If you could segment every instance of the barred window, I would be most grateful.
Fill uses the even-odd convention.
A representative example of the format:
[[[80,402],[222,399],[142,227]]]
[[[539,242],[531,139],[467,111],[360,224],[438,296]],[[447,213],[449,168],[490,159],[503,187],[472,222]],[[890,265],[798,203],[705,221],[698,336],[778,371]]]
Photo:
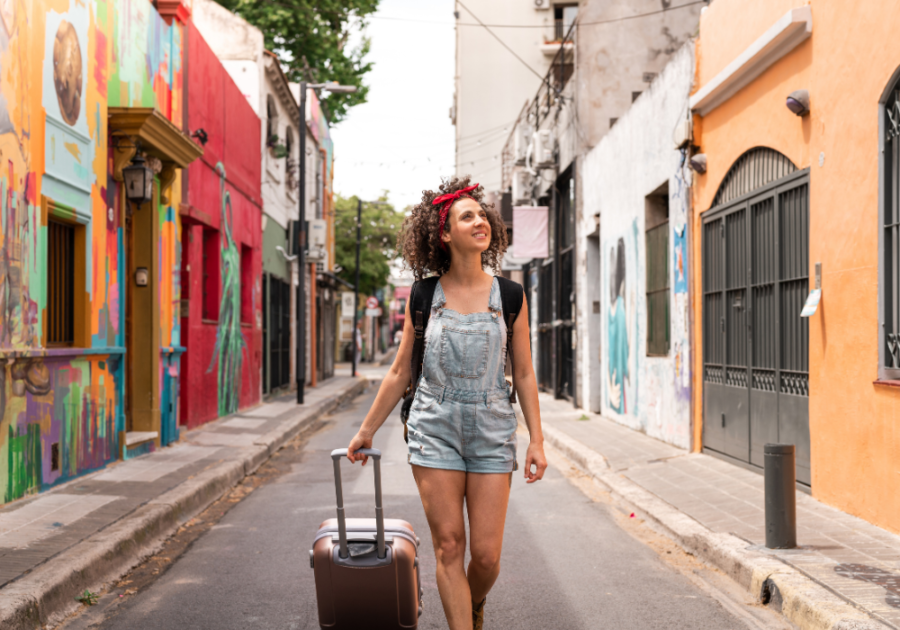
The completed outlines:
[[[48,223],[47,282],[47,344],[51,346],[71,346],[74,342],[74,272],[75,226],[50,219]]]
[[[881,359],[879,377],[894,379],[900,378],[900,78],[897,78],[886,93],[887,99],[882,103],[881,122],[882,166],[880,188],[880,210],[882,226],[881,237],[880,283],[882,311],[882,324],[879,354]]]
[[[669,353],[670,335],[668,245],[669,216],[668,182],[645,198],[645,238],[647,321],[647,356],[665,356]]]

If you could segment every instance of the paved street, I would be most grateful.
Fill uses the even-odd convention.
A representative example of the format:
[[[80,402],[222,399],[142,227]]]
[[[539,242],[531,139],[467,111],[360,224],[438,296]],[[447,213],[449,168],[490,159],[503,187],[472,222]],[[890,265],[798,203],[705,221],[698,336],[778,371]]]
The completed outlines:
[[[505,542],[503,571],[486,607],[486,628],[546,629],[551,628],[784,628],[781,618],[766,610],[722,599],[721,591],[703,581],[704,568],[695,566],[688,576],[658,555],[677,554],[676,548],[647,531],[626,531],[621,525],[635,522],[604,501],[590,499],[576,486],[560,470],[551,466],[544,481],[528,487],[518,474],[514,482]],[[329,450],[346,445],[374,398],[373,388],[334,416],[287,462],[286,474],[258,488],[238,504],[155,580],[113,609],[102,604],[67,623],[66,630],[89,628],[140,630],[162,628],[214,628],[218,630],[254,628],[318,628],[313,577],[306,554],[318,524],[335,513]],[[386,516],[410,519],[420,537],[426,607],[419,628],[446,628],[434,577],[434,558],[424,516],[405,457],[401,425],[395,411],[375,441],[385,453],[384,472]],[[345,496],[349,516],[373,513],[371,468],[345,467]],[[115,599],[125,588],[112,591]]]

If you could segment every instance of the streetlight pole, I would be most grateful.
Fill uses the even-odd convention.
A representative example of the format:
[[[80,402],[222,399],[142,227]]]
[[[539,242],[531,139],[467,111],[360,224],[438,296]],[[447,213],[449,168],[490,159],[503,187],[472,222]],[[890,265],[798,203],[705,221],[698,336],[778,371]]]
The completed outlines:
[[[357,218],[356,227],[356,258],[354,310],[352,337],[353,342],[352,355],[352,371],[351,376],[356,378],[357,372],[357,336],[359,296],[360,270],[361,225],[362,201],[358,196]]]
[[[299,141],[300,154],[298,164],[299,189],[298,220],[294,222],[294,253],[298,262],[298,283],[296,291],[296,374],[297,404],[304,404],[304,389],[306,374],[305,356],[306,352],[306,303],[305,299],[306,289],[306,196],[306,106],[308,89],[323,89],[336,93],[356,93],[356,87],[339,85],[335,83],[310,84],[301,80],[299,99],[300,118]]]
[[[299,178],[299,186],[298,219],[294,224],[294,254],[297,258],[298,264],[298,283],[296,291],[296,378],[297,404],[304,404],[304,391],[306,372],[305,366],[306,336],[305,332],[306,322],[305,303],[306,249],[305,245],[306,227],[306,179],[305,175],[306,149],[306,116],[307,84],[304,80],[300,82],[300,115],[299,144],[300,152],[298,164]]]

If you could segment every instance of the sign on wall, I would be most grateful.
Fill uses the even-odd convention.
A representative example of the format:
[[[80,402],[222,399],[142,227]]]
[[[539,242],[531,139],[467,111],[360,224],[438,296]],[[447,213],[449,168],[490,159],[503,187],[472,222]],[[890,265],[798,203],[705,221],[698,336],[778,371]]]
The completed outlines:
[[[341,292],[341,306],[342,314],[346,317],[348,313],[352,318],[352,313],[354,309],[355,299],[355,294],[352,292]]]

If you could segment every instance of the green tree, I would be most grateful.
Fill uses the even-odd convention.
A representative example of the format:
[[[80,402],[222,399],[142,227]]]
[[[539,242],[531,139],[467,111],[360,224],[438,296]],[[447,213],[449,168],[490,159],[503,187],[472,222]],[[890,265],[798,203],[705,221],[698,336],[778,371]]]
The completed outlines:
[[[397,239],[404,215],[385,202],[383,195],[378,204],[363,202],[361,227],[360,266],[360,295],[373,295],[376,289],[386,286],[390,273],[390,262],[397,257]],[[358,200],[356,196],[346,198],[335,194],[335,263],[341,267],[339,276],[351,284],[355,283],[356,257],[356,225]]]
[[[330,123],[337,123],[345,117],[350,107],[366,102],[368,87],[362,83],[364,75],[371,70],[372,64],[364,60],[371,46],[369,39],[364,37],[359,46],[350,49],[347,44],[351,25],[365,28],[365,18],[376,10],[379,0],[217,0],[219,4],[242,17],[263,32],[266,48],[276,54],[286,70],[289,80],[299,82],[303,80],[319,82],[336,81],[341,84],[357,86],[358,90],[353,94],[323,94],[323,100]]]

